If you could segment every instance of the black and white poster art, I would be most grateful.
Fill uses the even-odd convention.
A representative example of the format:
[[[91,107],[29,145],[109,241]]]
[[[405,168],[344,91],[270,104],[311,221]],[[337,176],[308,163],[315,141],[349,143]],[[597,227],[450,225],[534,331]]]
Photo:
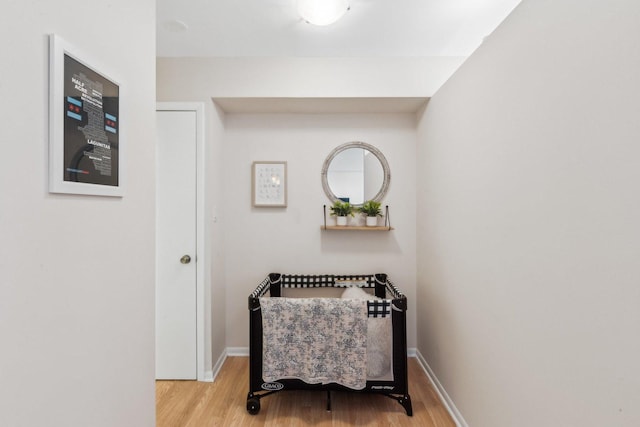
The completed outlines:
[[[123,155],[122,151],[120,103],[120,85],[101,70],[90,65],[85,56],[78,54],[74,48],[57,36],[51,36],[50,117],[50,192],[116,196],[122,196],[122,177],[121,168]]]

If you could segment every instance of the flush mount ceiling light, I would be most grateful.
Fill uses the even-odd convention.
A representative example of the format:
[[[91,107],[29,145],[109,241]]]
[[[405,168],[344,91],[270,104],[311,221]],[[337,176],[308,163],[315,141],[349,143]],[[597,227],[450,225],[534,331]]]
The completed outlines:
[[[314,25],[322,26],[329,25],[335,22],[343,16],[349,8],[349,0],[297,0],[297,6],[298,12],[305,21]]]

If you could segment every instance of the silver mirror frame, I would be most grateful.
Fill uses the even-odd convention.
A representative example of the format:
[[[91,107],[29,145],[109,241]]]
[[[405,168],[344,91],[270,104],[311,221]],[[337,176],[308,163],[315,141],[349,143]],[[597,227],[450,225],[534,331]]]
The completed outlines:
[[[379,202],[383,199],[387,192],[390,184],[391,175],[388,163],[382,152],[373,146],[363,142],[356,141],[343,144],[334,149],[327,157],[324,162],[321,173],[321,178],[323,189],[325,193],[332,203],[340,199],[336,196],[329,186],[328,181],[327,174],[329,166],[334,158],[343,151],[352,148],[359,148],[366,149],[377,157],[383,169],[384,176],[382,185],[379,191],[372,199]],[[359,206],[362,204],[357,204],[355,206]]]

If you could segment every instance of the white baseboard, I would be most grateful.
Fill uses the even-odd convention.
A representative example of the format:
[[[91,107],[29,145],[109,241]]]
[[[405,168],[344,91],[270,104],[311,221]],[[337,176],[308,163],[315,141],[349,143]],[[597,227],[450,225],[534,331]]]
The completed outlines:
[[[214,382],[220,371],[227,357],[232,356],[249,356],[249,347],[229,347],[224,349],[213,367],[212,371],[206,371],[204,378],[199,381],[206,382]]]
[[[468,427],[468,425],[452,400],[442,385],[439,381],[423,356],[418,350],[415,354],[419,363],[425,372],[435,390],[437,392],[440,399],[458,427]]]
[[[210,371],[211,373],[211,382],[214,382],[222,367],[227,356],[227,351],[225,348],[214,365],[212,371]]]
[[[249,355],[249,347],[227,347],[226,350],[226,355],[229,356],[244,356],[248,357]]]

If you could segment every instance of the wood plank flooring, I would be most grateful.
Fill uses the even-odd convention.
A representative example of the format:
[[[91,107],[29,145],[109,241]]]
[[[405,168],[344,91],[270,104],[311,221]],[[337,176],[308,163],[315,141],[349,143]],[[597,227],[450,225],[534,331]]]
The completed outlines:
[[[283,391],[261,399],[261,409],[258,415],[250,415],[246,410],[249,377],[248,368],[248,357],[228,357],[214,383],[205,383],[193,381],[156,381],[156,403],[157,427],[279,426],[329,426],[333,427],[352,426],[394,426],[455,427],[455,423],[439,400],[428,379],[415,358],[409,358],[409,391],[413,407],[413,417],[408,417],[403,408],[397,401],[381,395],[343,392],[331,392],[332,410],[326,411],[326,392],[310,391]]]

